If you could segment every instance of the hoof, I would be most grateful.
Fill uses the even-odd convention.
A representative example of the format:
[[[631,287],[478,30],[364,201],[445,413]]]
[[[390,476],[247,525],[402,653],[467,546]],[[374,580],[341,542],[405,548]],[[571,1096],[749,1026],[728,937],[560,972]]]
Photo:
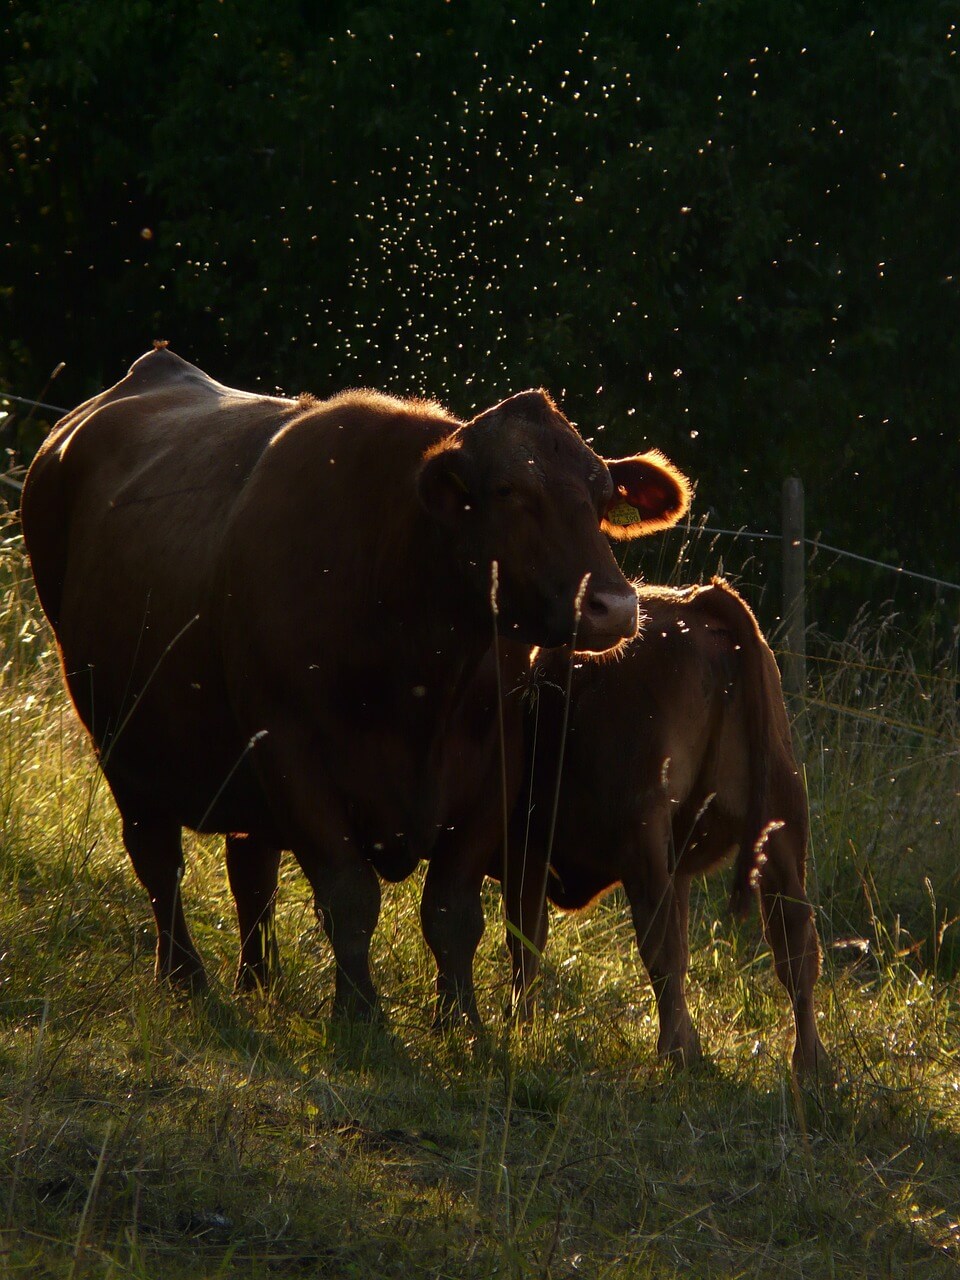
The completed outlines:
[[[533,1008],[528,1004],[521,1004],[510,1001],[504,1006],[502,1020],[506,1023],[510,1023],[519,1029],[529,1028],[533,1022],[534,1015]]]
[[[279,981],[280,975],[278,966],[256,965],[249,965],[241,963],[237,972],[234,985],[234,993],[239,996],[261,994],[265,994],[275,989]]]
[[[163,963],[158,959],[155,969],[155,977],[158,983],[171,989],[176,992],[193,997],[206,995],[210,989],[208,979],[199,957],[187,957],[178,965],[170,967],[168,960]]]
[[[817,1087],[829,1087],[837,1082],[836,1070],[822,1042],[817,1038],[812,1050],[804,1051],[799,1043],[795,1047],[792,1062],[793,1070],[799,1082]]]
[[[686,1035],[674,1037],[671,1042],[658,1044],[658,1056],[672,1067],[676,1069],[689,1069],[697,1067],[704,1061],[704,1057],[699,1037],[691,1025]]]
[[[432,1032],[438,1035],[444,1035],[457,1032],[461,1030],[473,1035],[480,1034],[484,1029],[483,1024],[477,1019],[472,1018],[462,1011],[458,1013],[446,1013],[442,1015],[435,1015],[431,1025]]]
[[[352,990],[347,997],[338,992],[335,997],[331,1016],[333,1021],[342,1024],[383,1025],[386,1020],[379,998],[375,994],[369,997],[365,997]]]
[[[444,1033],[462,1027],[474,1032],[483,1031],[483,1026],[474,998],[459,999],[446,993],[438,996],[432,1028],[436,1033]]]

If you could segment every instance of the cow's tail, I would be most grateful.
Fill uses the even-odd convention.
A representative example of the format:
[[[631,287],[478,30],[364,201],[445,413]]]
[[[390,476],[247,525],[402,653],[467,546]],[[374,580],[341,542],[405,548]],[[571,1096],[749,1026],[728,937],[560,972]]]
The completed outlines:
[[[754,899],[759,872],[765,858],[765,844],[778,825],[770,807],[771,771],[781,753],[777,739],[785,732],[789,740],[789,727],[783,707],[779,676],[776,662],[748,605],[723,579],[713,578],[710,608],[718,613],[729,630],[738,653],[737,678],[745,731],[748,766],[748,803],[737,854],[733,866],[728,908],[734,918],[742,920],[749,914]]]

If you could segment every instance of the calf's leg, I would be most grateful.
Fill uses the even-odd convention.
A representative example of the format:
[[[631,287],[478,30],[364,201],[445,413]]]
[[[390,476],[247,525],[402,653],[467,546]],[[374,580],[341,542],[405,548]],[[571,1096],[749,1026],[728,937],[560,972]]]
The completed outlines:
[[[689,1014],[685,996],[685,983],[688,964],[687,909],[689,894],[689,876],[673,876],[668,868],[668,851],[671,837],[669,812],[660,804],[641,812],[633,845],[622,859],[624,887],[630,902],[639,950],[654,989],[659,1019],[658,1054],[687,1066],[701,1057],[700,1041]]]
[[[135,817],[123,811],[123,839],[138,877],[149,893],[157,927],[156,978],[197,993],[206,990],[208,984],[203,965],[190,936],[182,906],[180,887],[184,869],[180,827],[174,823],[141,816]]]
[[[813,993],[820,969],[820,951],[812,907],[806,895],[799,867],[801,863],[788,830],[784,828],[770,837],[767,847],[767,859],[760,870],[760,901],[764,932],[774,955],[776,974],[790,996],[797,1033],[792,1065],[797,1073],[813,1077],[828,1078],[831,1071],[829,1058],[817,1032]]]
[[[235,984],[236,991],[265,990],[280,977],[279,955],[274,928],[274,911],[281,851],[253,836],[242,834],[231,834],[226,837],[226,860],[229,882],[235,900],[241,943],[240,959]]]

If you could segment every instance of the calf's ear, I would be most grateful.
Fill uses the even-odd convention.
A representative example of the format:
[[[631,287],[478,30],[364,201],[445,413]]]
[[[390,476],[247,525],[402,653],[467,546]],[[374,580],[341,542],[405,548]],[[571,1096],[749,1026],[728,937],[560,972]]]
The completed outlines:
[[[686,477],[658,451],[654,450],[644,454],[617,460],[606,460],[613,480],[614,492],[601,522],[601,529],[614,539],[630,539],[671,527],[688,511],[691,497],[691,486]]]
[[[460,446],[444,443],[427,452],[421,463],[417,477],[417,486],[420,502],[428,513],[443,524],[450,526],[457,524],[471,509],[472,501],[468,482],[469,464]]]

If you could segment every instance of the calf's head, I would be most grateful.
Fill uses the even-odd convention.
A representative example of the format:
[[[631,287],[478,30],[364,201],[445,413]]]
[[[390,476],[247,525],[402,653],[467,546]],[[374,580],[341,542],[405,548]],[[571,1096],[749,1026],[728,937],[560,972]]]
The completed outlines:
[[[575,631],[577,649],[600,652],[634,636],[638,627],[637,595],[619,569],[604,535],[625,540],[672,526],[687,510],[691,491],[685,478],[657,451],[608,462],[593,452],[543,391],[528,391],[508,399],[464,425],[424,456],[418,477],[419,496],[426,510],[443,526],[464,569],[473,576],[477,602],[488,607],[493,563],[497,563],[498,630],[527,644],[549,647],[570,643]]]

